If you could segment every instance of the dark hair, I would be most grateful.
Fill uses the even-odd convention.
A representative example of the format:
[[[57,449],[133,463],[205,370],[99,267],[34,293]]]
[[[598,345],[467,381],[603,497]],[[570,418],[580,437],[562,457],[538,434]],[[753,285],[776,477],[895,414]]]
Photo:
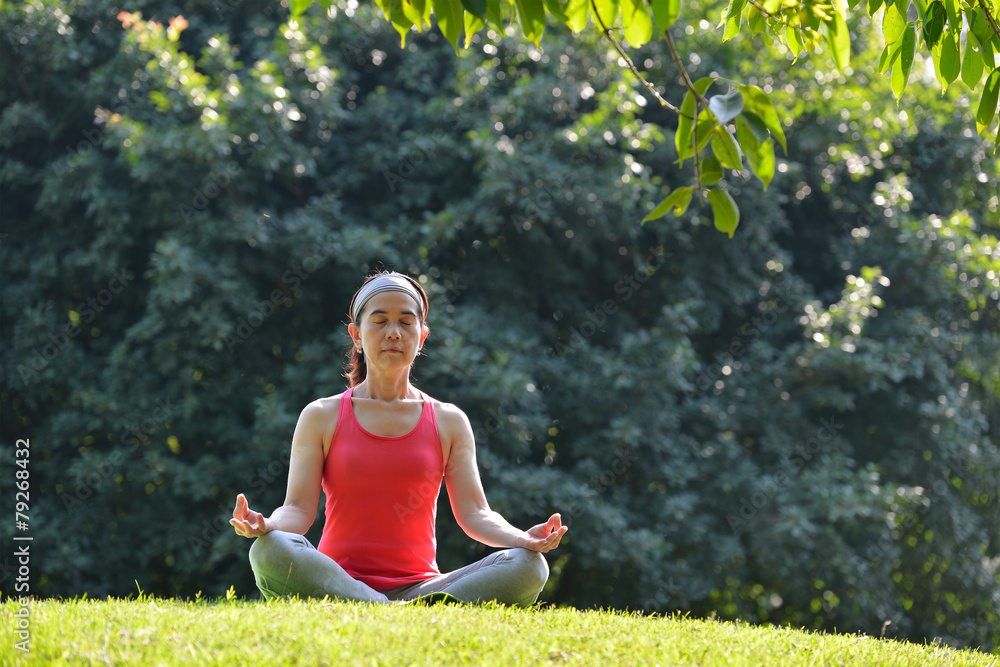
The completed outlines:
[[[363,353],[358,351],[352,341],[347,353],[348,357],[343,375],[349,382],[349,386],[353,388],[365,380],[367,373],[367,367]],[[355,293],[351,301],[351,309],[352,311],[354,302],[364,285],[372,280],[385,275],[395,274],[408,280],[414,286],[421,297],[423,303],[420,315],[420,323],[426,328],[426,320],[429,309],[429,301],[426,293],[418,281],[408,275],[387,271],[381,271],[367,277],[364,282]],[[354,322],[349,312],[348,317],[356,326],[360,326],[358,322]],[[363,312],[358,315],[361,318]]]

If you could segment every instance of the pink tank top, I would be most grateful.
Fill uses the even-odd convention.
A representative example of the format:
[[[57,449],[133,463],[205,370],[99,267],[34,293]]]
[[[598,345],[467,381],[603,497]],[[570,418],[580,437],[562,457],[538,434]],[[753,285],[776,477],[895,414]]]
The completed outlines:
[[[438,497],[444,472],[442,454],[433,405],[425,393],[421,417],[413,430],[402,436],[389,437],[372,434],[361,427],[354,415],[350,389],[341,396],[338,422],[324,466],[322,487],[326,497],[325,524],[318,550],[332,558],[351,576],[377,590],[386,590],[426,580],[440,574],[436,559],[435,521]]]

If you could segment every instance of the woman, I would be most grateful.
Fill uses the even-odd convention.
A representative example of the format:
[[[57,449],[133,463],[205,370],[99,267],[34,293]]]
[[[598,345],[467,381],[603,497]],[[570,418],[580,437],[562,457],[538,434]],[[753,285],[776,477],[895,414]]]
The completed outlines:
[[[478,472],[473,434],[467,416],[454,405],[438,402],[412,386],[409,371],[429,332],[426,321],[429,305],[425,292],[415,279],[392,271],[372,275],[352,298],[348,331],[353,341],[348,390],[336,396],[316,400],[303,409],[293,435],[286,501],[267,518],[249,508],[244,494],[239,494],[231,523],[237,534],[256,539],[250,550],[250,560],[258,587],[267,599],[280,596],[330,597],[386,603],[445,593],[466,602],[495,600],[510,605],[531,606],[547,580],[548,567],[542,554],[557,547],[566,530],[558,513],[526,531],[517,529],[489,507]],[[436,564],[435,508],[443,477],[455,518],[468,536],[486,545],[505,549],[463,568],[442,575]],[[316,516],[321,487],[326,496],[325,527],[317,550],[304,536]]]

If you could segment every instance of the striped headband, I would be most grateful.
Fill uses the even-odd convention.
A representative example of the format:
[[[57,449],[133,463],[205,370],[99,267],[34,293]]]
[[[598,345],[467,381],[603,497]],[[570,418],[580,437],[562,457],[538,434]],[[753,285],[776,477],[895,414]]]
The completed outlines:
[[[353,321],[357,322],[367,302],[374,296],[383,292],[396,291],[402,292],[412,297],[417,304],[422,316],[424,300],[412,282],[406,277],[396,272],[389,272],[380,275],[364,284],[355,296],[351,309],[351,316]]]

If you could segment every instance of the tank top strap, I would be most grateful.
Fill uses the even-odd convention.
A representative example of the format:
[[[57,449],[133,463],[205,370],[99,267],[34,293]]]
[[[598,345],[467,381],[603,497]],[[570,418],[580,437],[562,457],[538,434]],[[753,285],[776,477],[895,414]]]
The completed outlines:
[[[351,399],[353,391],[353,386],[344,392],[341,397],[338,416],[338,425],[350,423],[353,412],[353,405]]]
[[[428,426],[432,428],[436,436],[437,432],[437,425],[434,407],[434,403],[429,395],[422,391],[418,390],[423,399],[423,410],[418,425],[422,425],[426,422]]]

